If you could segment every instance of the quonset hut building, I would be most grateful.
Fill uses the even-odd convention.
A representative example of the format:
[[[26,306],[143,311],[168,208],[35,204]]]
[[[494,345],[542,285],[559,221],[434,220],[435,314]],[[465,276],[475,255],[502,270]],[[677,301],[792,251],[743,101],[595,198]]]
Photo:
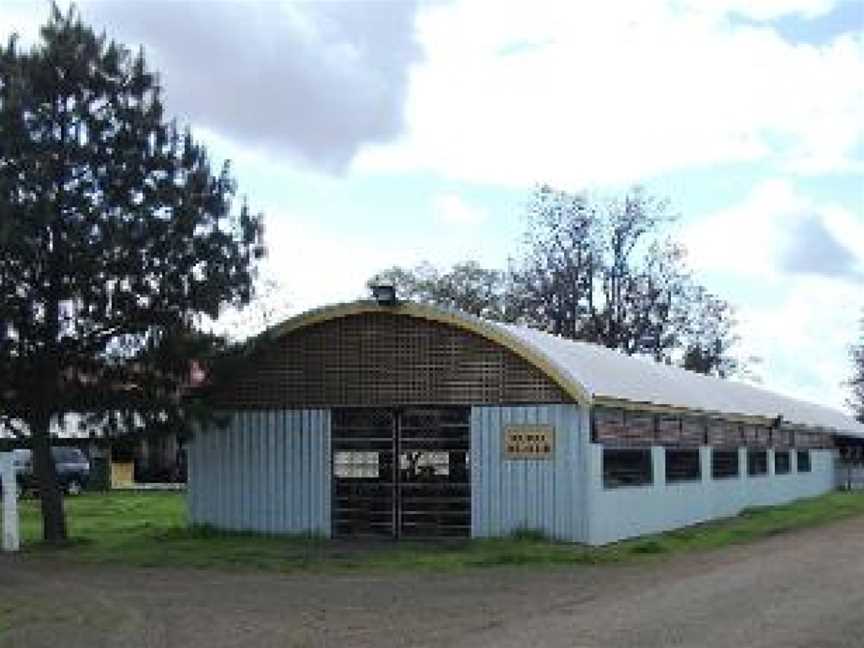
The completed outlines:
[[[735,513],[748,506],[776,504],[829,491],[835,487],[835,442],[841,438],[864,438],[864,427],[840,412],[754,388],[623,355],[596,345],[570,341],[528,328],[485,321],[463,313],[410,303],[387,305],[364,301],[311,310],[268,331],[229,384],[210,396],[229,422],[197,431],[189,451],[189,505],[192,522],[228,529],[341,536],[375,535],[387,537],[502,536],[523,529],[539,530],[557,539],[594,544],[675,528]]]

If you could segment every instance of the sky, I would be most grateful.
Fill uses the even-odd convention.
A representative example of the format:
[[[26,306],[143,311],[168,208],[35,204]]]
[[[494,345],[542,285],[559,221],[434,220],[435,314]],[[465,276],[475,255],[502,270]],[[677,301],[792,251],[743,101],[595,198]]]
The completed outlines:
[[[687,246],[689,263],[703,283],[737,307],[741,340],[736,353],[763,359],[755,369],[765,387],[799,398],[844,408],[850,371],[847,348],[856,338],[864,304],[864,0],[658,0],[586,2],[379,2],[311,3],[186,1],[84,2],[77,3],[85,20],[129,46],[143,46],[162,83],[168,112],[191,126],[217,160],[230,159],[242,194],[265,215],[269,254],[263,274],[278,281],[286,314],[365,295],[364,281],[380,268],[429,261],[442,267],[467,258],[497,268],[518,252],[530,190],[540,182],[566,190],[611,195],[637,183],[669,199],[680,217],[673,234]],[[16,31],[24,43],[34,42],[49,10],[43,0],[1,0],[0,38]]]

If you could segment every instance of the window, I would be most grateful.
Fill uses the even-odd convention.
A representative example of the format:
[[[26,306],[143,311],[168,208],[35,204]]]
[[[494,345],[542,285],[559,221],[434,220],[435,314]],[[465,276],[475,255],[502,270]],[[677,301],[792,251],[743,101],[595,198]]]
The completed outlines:
[[[698,449],[666,449],[666,482],[672,482],[689,481],[701,479],[701,475],[700,454]]]
[[[797,450],[797,466],[798,472],[811,472],[811,459],[809,450]]]
[[[413,452],[404,452],[400,454],[400,478],[404,481],[428,481],[440,476],[446,477],[450,475],[450,453],[446,452],[426,451],[417,451]]]
[[[652,461],[650,449],[625,449],[603,448],[603,484],[605,488],[614,488],[628,486],[635,486],[651,484],[653,480]]]
[[[379,477],[379,453],[374,451],[335,451],[333,459],[333,469],[335,477],[346,479],[367,479]]]
[[[16,449],[12,451],[13,453],[13,465],[17,467],[21,467],[28,466],[31,462],[31,451],[28,449]]]
[[[722,450],[714,449],[712,452],[712,479],[738,478],[739,474],[739,454],[737,450]]]
[[[748,450],[748,474],[751,476],[759,476],[767,474],[767,450]]]
[[[56,446],[51,448],[51,453],[55,463],[82,463],[86,461],[86,459],[81,451],[77,448]]]
[[[790,453],[786,450],[781,451],[775,451],[775,474],[788,474],[790,471]]]

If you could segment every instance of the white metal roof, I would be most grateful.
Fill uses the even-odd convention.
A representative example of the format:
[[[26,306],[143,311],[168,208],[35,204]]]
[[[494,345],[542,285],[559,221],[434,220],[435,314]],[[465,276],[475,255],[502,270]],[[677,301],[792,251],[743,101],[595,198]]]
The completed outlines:
[[[830,429],[847,435],[864,437],[864,425],[839,410],[791,398],[743,383],[704,375],[637,357],[631,357],[599,345],[569,340],[527,327],[488,322],[536,351],[595,398],[603,398],[683,408],[704,412],[774,418],[779,414],[788,423]]]

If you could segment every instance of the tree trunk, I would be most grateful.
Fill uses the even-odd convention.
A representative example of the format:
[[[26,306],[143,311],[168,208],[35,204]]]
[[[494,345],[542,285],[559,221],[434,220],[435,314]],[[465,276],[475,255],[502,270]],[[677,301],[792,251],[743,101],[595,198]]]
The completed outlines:
[[[67,531],[62,492],[59,486],[54,462],[51,454],[50,437],[50,415],[39,415],[30,422],[31,437],[33,442],[33,464],[34,474],[41,501],[41,510],[43,526],[43,538],[47,543],[60,544],[67,540]]]

